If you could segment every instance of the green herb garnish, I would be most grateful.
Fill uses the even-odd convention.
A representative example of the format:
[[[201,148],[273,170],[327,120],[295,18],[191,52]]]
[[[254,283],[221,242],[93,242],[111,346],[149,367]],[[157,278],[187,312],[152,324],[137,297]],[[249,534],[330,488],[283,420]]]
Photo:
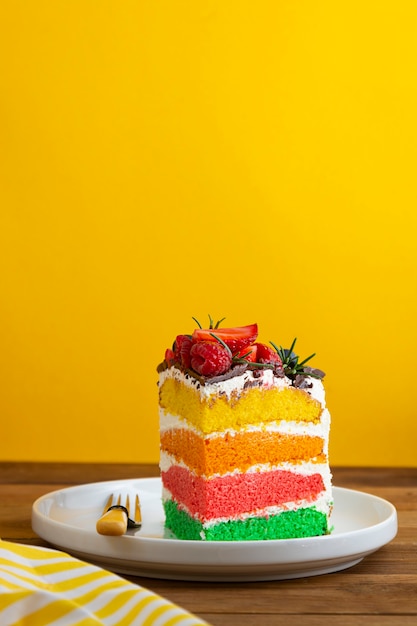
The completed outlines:
[[[305,368],[305,364],[312,358],[315,356],[315,352],[300,362],[299,363],[299,358],[293,351],[296,341],[295,337],[290,348],[286,349],[281,346],[278,346],[271,341],[271,344],[281,359],[283,366],[285,375],[293,381],[297,375],[310,376],[317,378],[321,378],[323,376],[316,374],[312,368]]]
[[[227,318],[224,317],[217,321],[215,325],[214,326],[214,322],[210,314],[208,314],[209,320],[209,329],[217,329],[221,323],[222,322]],[[191,318],[197,323],[197,324],[200,329],[202,329],[203,328],[199,321],[194,317]]]

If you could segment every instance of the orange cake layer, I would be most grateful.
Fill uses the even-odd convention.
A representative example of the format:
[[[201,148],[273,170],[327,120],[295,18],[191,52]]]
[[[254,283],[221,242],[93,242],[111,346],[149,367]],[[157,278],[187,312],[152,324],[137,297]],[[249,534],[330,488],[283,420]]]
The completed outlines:
[[[201,433],[207,434],[228,429],[239,429],[250,424],[255,425],[279,420],[314,423],[319,423],[323,408],[319,401],[315,399],[302,389],[288,388],[253,388],[241,391],[228,397],[224,395],[213,395],[202,397],[198,390],[179,381],[174,378],[167,378],[160,387],[160,408],[173,415],[180,416],[198,429]]]
[[[185,463],[191,471],[200,476],[209,476],[213,474],[223,474],[237,470],[244,472],[252,466],[259,464],[269,464],[273,466],[284,462],[299,463],[306,461],[318,463],[326,462],[326,456],[324,452],[324,440],[319,436],[296,435],[290,435],[264,431],[251,431],[228,433],[221,437],[214,436],[209,438],[204,438],[192,431],[184,429],[171,429],[161,433],[161,450],[174,457],[176,461]]]

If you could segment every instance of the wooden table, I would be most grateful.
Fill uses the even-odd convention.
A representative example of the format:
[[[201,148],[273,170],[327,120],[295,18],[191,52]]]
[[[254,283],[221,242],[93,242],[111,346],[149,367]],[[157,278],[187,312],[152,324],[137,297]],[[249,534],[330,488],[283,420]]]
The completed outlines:
[[[399,525],[398,535],[393,541],[351,568],[338,573],[286,581],[243,583],[216,583],[172,581],[125,576],[130,580],[160,594],[206,620],[214,626],[274,626],[282,624],[286,626],[359,626],[408,626],[417,626],[417,469],[349,468],[333,468],[334,485],[365,491],[382,497],[394,504],[398,511]],[[151,465],[140,465],[37,463],[0,463],[0,538],[11,541],[44,546],[49,545],[36,536],[31,528],[31,507],[34,500],[45,493],[71,485],[101,481],[154,476],[158,476],[158,467]]]

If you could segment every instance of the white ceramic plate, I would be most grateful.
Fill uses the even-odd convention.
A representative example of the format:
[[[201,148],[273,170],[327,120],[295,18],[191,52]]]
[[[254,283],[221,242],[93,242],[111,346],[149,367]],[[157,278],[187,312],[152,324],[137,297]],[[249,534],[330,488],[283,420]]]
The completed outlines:
[[[204,581],[250,581],[290,579],[340,571],[352,566],[393,539],[397,531],[397,517],[395,507],[385,500],[367,493],[334,487],[334,509],[331,521],[334,529],[331,535],[301,539],[235,542],[210,542],[177,540],[164,533],[164,515],[161,500],[161,478],[148,478],[94,483],[67,488],[44,495],[34,502],[32,513],[32,527],[37,534],[54,546],[89,562],[119,573],[156,578]],[[141,530],[119,537],[107,537],[96,534],[95,524],[110,493],[134,494],[136,490],[140,494],[143,522]]]

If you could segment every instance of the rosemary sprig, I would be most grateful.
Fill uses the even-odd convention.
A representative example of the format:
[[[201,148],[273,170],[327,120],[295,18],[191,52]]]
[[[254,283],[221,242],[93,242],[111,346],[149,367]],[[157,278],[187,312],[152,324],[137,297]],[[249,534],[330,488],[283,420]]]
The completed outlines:
[[[248,361],[242,357],[239,357],[235,356],[232,358],[232,362],[238,364],[247,364],[250,370],[251,369],[274,369],[275,365],[272,363],[261,363],[250,361]]]
[[[215,339],[226,349],[230,356],[231,357],[232,357],[232,353],[229,347],[222,339],[215,334],[214,333],[210,333],[211,336]]]
[[[226,318],[222,318],[215,323],[217,324],[214,324],[214,320],[212,318],[210,314],[208,314],[209,320],[209,329],[217,329],[219,326]],[[191,318],[196,322],[196,323],[201,330],[202,328],[202,326],[198,320],[194,317]]]
[[[202,328],[202,327],[199,321],[194,317],[191,318],[196,322],[196,323],[201,330]]]
[[[320,378],[310,371],[309,367],[307,371],[304,366],[311,359],[315,356],[315,352],[299,363],[299,357],[295,354],[293,350],[297,339],[295,337],[289,349],[285,349],[281,346],[278,346],[271,341],[271,344],[281,359],[283,366],[285,375],[292,380],[298,375],[307,375]]]

